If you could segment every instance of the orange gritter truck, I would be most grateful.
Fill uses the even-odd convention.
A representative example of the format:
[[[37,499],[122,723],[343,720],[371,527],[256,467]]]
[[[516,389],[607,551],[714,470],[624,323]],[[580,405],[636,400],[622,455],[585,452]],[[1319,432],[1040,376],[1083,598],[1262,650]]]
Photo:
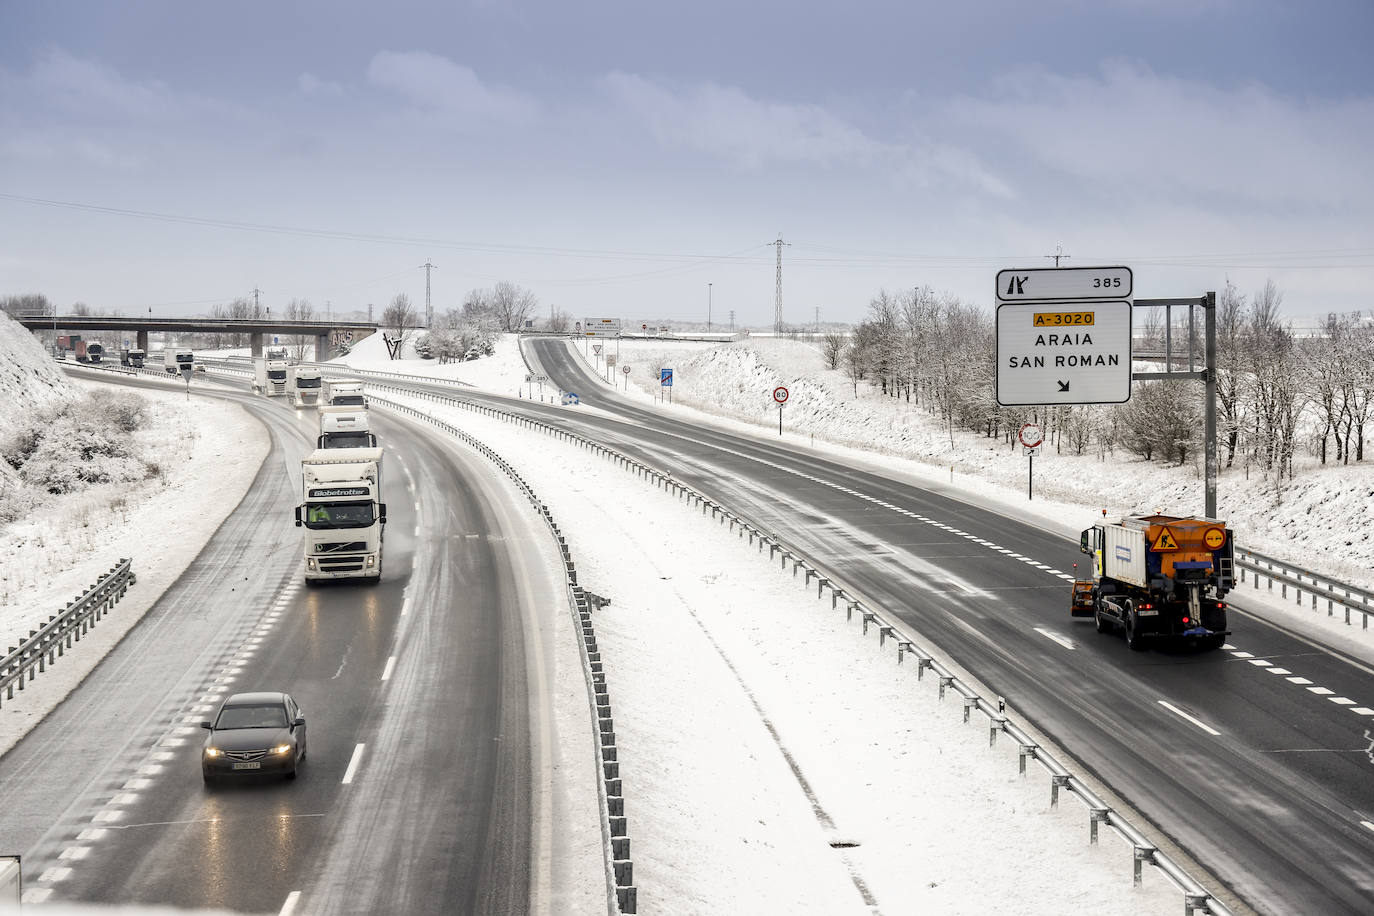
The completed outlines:
[[[1224,595],[1235,586],[1233,538],[1224,521],[1202,517],[1181,517],[1156,514],[1123,518],[1114,523],[1104,522],[1081,532],[1080,550],[1093,558],[1093,579],[1075,581],[1071,613],[1075,616],[1093,616],[1099,633],[1121,628],[1131,649],[1142,650],[1149,639],[1169,638],[1189,641],[1207,650],[1222,647],[1228,634]]]

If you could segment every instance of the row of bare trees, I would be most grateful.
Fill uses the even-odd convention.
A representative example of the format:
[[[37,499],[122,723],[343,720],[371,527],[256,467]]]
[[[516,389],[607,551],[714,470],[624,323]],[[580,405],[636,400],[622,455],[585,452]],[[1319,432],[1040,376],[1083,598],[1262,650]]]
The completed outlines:
[[[828,334],[820,347],[830,367],[845,372],[857,397],[861,380],[883,396],[902,399],[940,419],[953,441],[959,427],[1012,444],[1019,425],[1030,420],[1046,425],[1050,446],[1078,454],[1094,453],[1103,458],[1119,449],[1146,460],[1183,464],[1198,459],[1203,443],[1203,382],[1135,382],[1130,402],[1115,406],[1002,407],[995,397],[995,329],[989,315],[953,296],[924,287],[898,295],[881,290],[870,302],[868,315],[849,336]],[[1219,461],[1226,467],[1244,466],[1280,481],[1293,475],[1295,454],[1302,445],[1323,463],[1363,461],[1366,429],[1374,412],[1374,322],[1357,314],[1330,316],[1317,334],[1297,335],[1281,315],[1282,293],[1272,282],[1248,298],[1229,282],[1217,301]],[[1175,356],[1187,352],[1188,320],[1171,316]],[[1143,321],[1141,334],[1157,340],[1161,352],[1166,329],[1161,319]],[[1201,369],[1201,340],[1195,337],[1193,349]]]

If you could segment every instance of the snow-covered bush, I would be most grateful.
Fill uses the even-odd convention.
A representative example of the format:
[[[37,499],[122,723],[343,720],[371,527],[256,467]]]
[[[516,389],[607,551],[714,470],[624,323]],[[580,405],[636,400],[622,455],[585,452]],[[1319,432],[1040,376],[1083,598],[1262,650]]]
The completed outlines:
[[[146,403],[135,395],[97,391],[80,400],[35,412],[0,447],[0,456],[23,484],[50,494],[70,493],[94,484],[142,480],[158,473],[158,467],[142,459],[143,449],[131,435],[146,421]],[[20,512],[25,501],[16,494],[6,502],[13,505],[7,511]]]

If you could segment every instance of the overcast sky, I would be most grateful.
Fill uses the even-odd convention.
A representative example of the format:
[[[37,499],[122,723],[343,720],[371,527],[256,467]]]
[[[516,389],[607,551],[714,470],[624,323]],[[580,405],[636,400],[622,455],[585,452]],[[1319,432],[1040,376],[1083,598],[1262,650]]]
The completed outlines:
[[[274,310],[295,296],[338,311],[384,303],[401,291],[423,306],[426,259],[432,259],[435,308],[457,306],[469,289],[511,279],[572,316],[693,320],[769,327],[774,313],[775,239],[783,235],[785,321],[859,320],[874,292],[928,284],[990,307],[998,268],[1044,265],[1061,245],[1070,266],[1121,262],[1135,269],[1137,296],[1193,296],[1231,280],[1248,293],[1275,279],[1290,318],[1374,307],[1374,4],[1367,0],[994,0],[819,3],[743,2],[386,2],[0,0],[0,294],[31,292],[127,313],[194,314],[258,287]]]

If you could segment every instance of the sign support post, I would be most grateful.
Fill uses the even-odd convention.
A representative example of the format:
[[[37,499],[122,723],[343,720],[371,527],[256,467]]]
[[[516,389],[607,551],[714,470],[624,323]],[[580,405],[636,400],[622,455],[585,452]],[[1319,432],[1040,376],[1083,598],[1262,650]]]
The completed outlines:
[[[782,386],[778,386],[773,390],[772,395],[773,399],[777,402],[779,413],[779,432],[780,438],[783,434],[783,407],[788,399],[789,395],[788,389]]]
[[[1033,461],[1044,439],[1044,429],[1036,423],[1026,423],[1020,429],[1018,437],[1028,458],[1028,501],[1033,501]]]

